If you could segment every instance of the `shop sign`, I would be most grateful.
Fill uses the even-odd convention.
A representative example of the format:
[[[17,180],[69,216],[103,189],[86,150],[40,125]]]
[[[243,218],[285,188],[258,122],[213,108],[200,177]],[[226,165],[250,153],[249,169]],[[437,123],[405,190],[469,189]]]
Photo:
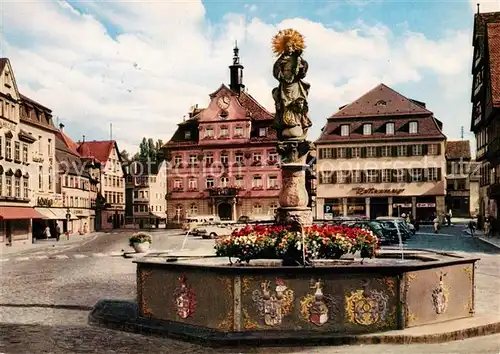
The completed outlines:
[[[432,208],[436,207],[436,204],[434,203],[417,203],[416,206],[418,208]]]
[[[74,212],[76,215],[80,215],[84,214],[84,211],[80,209],[75,209]]]
[[[350,191],[356,193],[356,195],[360,195],[375,194],[375,195],[380,194],[394,194],[398,195],[405,191],[403,190],[405,189],[386,189],[366,188],[354,188]]]
[[[361,205],[356,205],[352,206],[348,206],[348,210],[351,211],[363,211],[365,210],[365,206]]]
[[[324,219],[327,220],[333,220],[333,214],[331,213],[325,213],[324,215]]]
[[[342,207],[338,205],[325,205],[324,208],[324,213],[332,213],[332,211],[342,211]]]
[[[37,206],[42,207],[52,207],[53,204],[53,200],[49,198],[38,197],[37,200]]]
[[[393,206],[393,208],[398,208],[396,207],[405,208],[411,208],[412,206],[412,204],[410,203],[394,203]]]

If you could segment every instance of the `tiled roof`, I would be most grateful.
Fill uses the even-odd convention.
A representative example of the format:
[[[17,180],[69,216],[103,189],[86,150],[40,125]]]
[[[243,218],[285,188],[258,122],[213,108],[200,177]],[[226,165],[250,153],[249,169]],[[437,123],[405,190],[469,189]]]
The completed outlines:
[[[459,141],[447,141],[446,146],[446,158],[449,159],[461,159],[459,158],[467,159],[471,159],[470,142],[469,140],[461,140]]]
[[[84,142],[80,143],[77,150],[79,154],[83,157],[93,157],[98,161],[105,165],[115,145],[115,141],[90,141],[88,142]]]
[[[253,96],[246,92],[242,92],[239,96],[238,99],[241,105],[250,113],[250,117],[255,120],[273,120],[273,114],[271,113],[261,105],[257,101]]]
[[[62,131],[60,130],[58,130],[56,134],[57,138],[59,138],[65,145],[68,149],[74,153],[79,155],[78,148],[78,144],[73,141],[69,136]]]
[[[381,84],[350,104],[342,108],[328,119],[317,142],[318,143],[339,142],[385,140],[385,141],[407,139],[445,138],[440,128],[439,121],[433,117],[431,112],[415,101],[408,99],[385,85]],[[412,121],[418,122],[418,132],[409,134],[409,126]],[[363,135],[363,124],[372,124],[372,131],[371,135]],[[394,123],[394,134],[386,135],[386,125],[390,122]],[[349,125],[349,136],[341,136],[341,125]]]
[[[332,115],[331,118],[344,117],[342,118],[350,117],[355,118],[362,117],[397,116],[406,115],[427,114],[433,114],[423,106],[422,106],[407,98],[382,83],[376,87],[346,106],[342,107],[339,111]]]
[[[500,23],[490,23],[487,25],[488,51],[490,72],[491,84],[491,92],[493,104],[494,107],[500,107]]]
[[[52,112],[51,109],[48,108],[28,97],[22,94],[20,94],[20,96],[21,100],[31,104],[31,105],[36,106],[39,108],[49,112]]]

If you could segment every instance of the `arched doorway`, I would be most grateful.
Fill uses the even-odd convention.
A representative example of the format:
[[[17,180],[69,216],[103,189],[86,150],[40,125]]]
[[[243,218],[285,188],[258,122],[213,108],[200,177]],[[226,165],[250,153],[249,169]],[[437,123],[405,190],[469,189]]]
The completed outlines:
[[[232,215],[232,206],[230,203],[224,202],[225,203],[220,203],[218,206],[218,214],[221,220],[232,220],[233,216]]]

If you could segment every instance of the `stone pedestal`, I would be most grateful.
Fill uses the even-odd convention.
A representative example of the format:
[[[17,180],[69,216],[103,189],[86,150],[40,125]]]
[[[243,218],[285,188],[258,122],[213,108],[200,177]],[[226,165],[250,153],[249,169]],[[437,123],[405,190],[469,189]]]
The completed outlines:
[[[277,223],[283,225],[290,225],[298,227],[311,225],[313,221],[312,209],[308,207],[309,196],[307,192],[305,172],[309,167],[306,163],[307,156],[312,147],[312,143],[306,141],[296,142],[279,142],[278,148],[281,156],[282,182],[282,186],[279,197],[279,202],[280,206],[277,212]]]

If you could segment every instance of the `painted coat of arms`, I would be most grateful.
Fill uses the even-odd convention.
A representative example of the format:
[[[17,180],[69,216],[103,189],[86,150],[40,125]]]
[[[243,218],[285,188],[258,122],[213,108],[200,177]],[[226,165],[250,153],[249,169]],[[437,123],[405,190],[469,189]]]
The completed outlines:
[[[260,315],[263,319],[265,324],[269,326],[275,326],[281,324],[284,317],[290,313],[293,305],[294,296],[294,292],[286,286],[283,280],[277,278],[274,292],[271,288],[271,281],[265,281],[261,282],[261,290],[257,289],[253,291],[252,298]]]
[[[323,292],[323,285],[320,280],[311,279],[311,288],[315,290],[314,294],[310,294],[302,298],[300,302],[301,307],[300,311],[304,319],[318,326],[321,326],[328,322],[329,318],[334,315],[334,308],[335,302],[333,297],[324,295]]]
[[[445,285],[443,280],[447,273],[441,273],[439,277],[439,283],[437,287],[433,290],[432,295],[432,299],[436,314],[441,314],[445,312],[447,308],[449,299],[449,288]]]
[[[346,305],[346,313],[350,322],[366,326],[372,325],[384,320],[388,310],[388,301],[389,297],[381,291],[369,289],[367,280],[364,282],[363,288],[352,292],[350,295],[346,295],[345,299]]]
[[[180,318],[185,319],[191,316],[195,312],[196,304],[196,296],[192,288],[188,286],[186,277],[182,275],[179,279],[179,287],[175,289],[174,294],[174,300],[177,311],[177,314]]]

